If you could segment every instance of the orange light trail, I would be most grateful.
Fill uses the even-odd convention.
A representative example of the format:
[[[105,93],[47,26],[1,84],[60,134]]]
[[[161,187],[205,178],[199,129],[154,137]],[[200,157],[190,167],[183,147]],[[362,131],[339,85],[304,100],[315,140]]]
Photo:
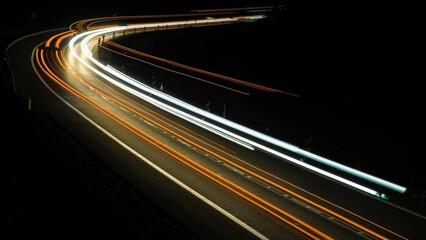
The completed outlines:
[[[263,91],[272,92],[284,93],[296,96],[295,94],[287,93],[280,90],[263,86],[238,79],[232,77],[226,76],[208,71],[200,69],[179,63],[166,59],[155,56],[139,51],[132,49],[111,41],[106,41],[105,43],[115,47],[126,51],[131,52],[137,55],[148,58],[168,64],[174,66],[185,69],[191,71],[218,78],[224,80],[236,83],[253,88],[258,89]]]
[[[187,74],[177,71],[167,68],[160,66],[150,62],[145,61],[141,59],[118,52],[111,49],[105,48],[104,46],[100,46],[100,47],[125,57],[130,58],[137,61],[142,62],[149,65],[177,74],[187,77],[195,79],[212,85],[232,91],[245,95],[249,95],[249,93],[245,92],[232,88],[216,83],[200,78]]]
[[[80,92],[68,84],[51,70],[46,62],[44,55],[46,51],[37,49],[35,55],[41,69],[45,75],[59,86],[63,88],[104,114],[143,140],[150,143],[153,146],[161,150],[199,174],[204,176],[228,190],[253,205],[264,211],[274,218],[291,226],[307,236],[317,239],[331,239],[330,237],[307,224],[301,220],[277,207],[231,181],[205,167],[171,147],[164,144],[142,130]],[[197,137],[187,129],[182,130],[181,126],[169,119],[144,107],[138,103],[121,94],[121,98],[118,98],[119,93],[112,89],[115,93],[113,94],[95,87],[95,85],[90,85],[90,87],[114,100],[131,112],[150,121],[152,123],[176,135],[200,149],[267,183],[300,199],[380,239],[388,239],[365,227],[290,190],[258,174],[199,144],[177,132],[179,131],[202,143],[235,159],[246,165],[251,167],[281,181],[291,185],[315,197],[342,209],[342,208],[285,181],[269,173],[250,164],[239,158],[232,153],[228,153]],[[59,48],[60,42],[73,34],[73,30],[63,33],[57,34],[48,40],[45,46],[49,47],[56,38],[55,47]],[[61,66],[70,76],[77,77],[63,63],[61,59],[65,59],[62,52],[56,51],[56,58]],[[146,54],[155,60],[162,61],[169,64],[181,67],[179,63],[171,62],[171,61]],[[356,215],[356,216],[400,237],[405,238],[393,232]],[[135,54],[147,57],[144,53],[124,47],[128,51],[135,51]],[[188,71],[193,68],[183,64],[183,68],[188,67]],[[140,111],[150,114],[152,118]],[[299,224],[295,224],[290,221],[296,221]],[[89,84],[86,80],[84,84]],[[213,145],[218,145],[214,141]],[[137,110],[131,105],[136,106]],[[202,74],[204,70],[200,70]],[[171,127],[178,131],[169,128]],[[344,209],[345,211],[354,214]]]
[[[93,107],[113,120],[117,123],[130,131],[140,138],[161,150],[187,166],[198,173],[212,180],[245,200],[270,214],[276,218],[290,225],[294,228],[308,236],[310,236],[316,239],[331,239],[331,238],[295,217],[253,194],[247,190],[240,187],[236,184],[226,179],[220,175],[208,169],[171,147],[161,142],[114,113],[85,95],[78,91],[56,75],[53,72],[48,66],[44,58],[44,50],[36,50],[36,59],[42,70],[52,81]],[[299,223],[294,225],[293,221]],[[288,218],[292,220],[290,221],[286,219]],[[69,71],[66,67],[65,70]],[[56,53],[58,58],[58,53]]]
[[[109,98],[117,98],[113,101],[119,102],[120,105],[124,107],[129,111],[140,116],[149,120],[153,124],[170,132],[194,146],[223,161],[249,174],[262,181],[304,201],[305,202],[310,204],[315,207],[324,211],[335,217],[352,225],[370,234],[375,236],[380,239],[387,239],[382,236],[347,218],[329,209],[324,207],[319,204],[300,195],[291,190],[280,185],[234,162],[206,148],[187,138],[173,130],[163,125],[159,124],[158,120],[162,119],[153,119],[136,111],[133,107],[130,107],[122,101],[118,100],[120,99],[115,96],[121,94],[112,89],[110,89],[116,93],[112,95],[108,93],[100,88],[96,88],[94,85],[90,85],[90,88],[94,89],[99,92],[102,92],[103,95],[108,95]],[[250,164],[239,158],[214,147],[217,150],[245,164],[274,178],[298,188],[307,193],[317,198],[321,198],[309,192],[291,184],[269,173]],[[132,101],[139,109],[144,106],[142,106],[136,102]],[[347,212],[352,213],[345,209],[343,209]],[[196,139],[198,138],[191,136]],[[342,207],[338,207],[342,209]]]

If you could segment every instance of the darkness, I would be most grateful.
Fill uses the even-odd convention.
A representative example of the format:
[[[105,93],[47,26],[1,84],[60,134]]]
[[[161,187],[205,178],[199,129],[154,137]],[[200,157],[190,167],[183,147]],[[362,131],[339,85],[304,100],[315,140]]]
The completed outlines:
[[[293,53],[299,56],[301,68],[295,70],[313,87],[307,91],[328,93],[331,98],[338,99],[355,106],[361,110],[364,119],[359,121],[371,129],[376,129],[378,133],[393,141],[403,145],[414,158],[418,158],[416,162],[420,163],[422,158],[420,153],[423,141],[414,136],[421,136],[425,133],[424,122],[425,118],[421,112],[424,107],[424,97],[419,73],[420,67],[416,57],[419,51],[419,39],[414,27],[416,23],[408,16],[407,7],[403,4],[392,5],[381,2],[369,3],[353,1],[335,2],[319,2],[308,6],[299,6],[304,10],[296,13],[289,11],[293,22],[297,50]]]
[[[309,96],[331,112],[353,123],[358,124],[404,149],[408,164],[414,168],[424,160],[422,155],[425,117],[423,115],[425,99],[421,85],[422,78],[417,73],[420,68],[417,37],[407,26],[403,7],[350,1],[335,3],[318,2],[303,6],[296,2],[278,1],[213,1],[208,3],[194,0],[176,1],[143,0],[139,1],[122,1],[118,4],[101,2],[76,2],[66,7],[57,3],[33,2],[10,8],[0,16],[0,44],[3,50],[14,39],[37,30],[66,26],[70,23],[84,18],[101,16],[181,12],[188,9],[205,8],[221,8],[239,6],[254,6],[280,3],[287,7],[284,33],[288,38],[283,47],[279,37],[269,41],[278,47],[275,54],[286,55],[283,62],[276,60],[268,63],[278,68],[284,64],[289,67],[292,79],[304,87],[301,94]],[[0,85],[1,101],[5,104],[3,111],[8,114],[0,120],[4,128],[3,139],[9,139],[2,148],[9,152],[0,161],[0,221],[1,239],[16,239],[31,236],[42,236],[46,239],[88,237],[134,239],[195,239],[192,234],[110,169],[79,145],[77,141],[62,133],[59,126],[40,111],[27,112],[25,103],[16,99],[3,81]],[[426,188],[425,178],[416,178],[416,187]],[[27,151],[16,151],[14,146],[27,146]],[[8,75],[2,62],[2,74]],[[69,237],[63,238],[65,231]]]

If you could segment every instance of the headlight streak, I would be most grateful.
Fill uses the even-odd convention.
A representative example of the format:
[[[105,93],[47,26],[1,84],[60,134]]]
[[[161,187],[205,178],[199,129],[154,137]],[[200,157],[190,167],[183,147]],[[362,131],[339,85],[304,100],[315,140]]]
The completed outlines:
[[[250,203],[268,213],[275,218],[291,226],[299,232],[314,239],[331,239],[330,237],[290,214],[284,211],[225,178],[222,176],[210,170],[169,146],[143,132],[138,128],[128,122],[110,111],[106,108],[87,97],[66,83],[51,71],[43,57],[44,50],[37,51],[36,52],[36,58],[42,70],[50,79],[82,100],[95,108],[145,141],[146,141],[189,167],[196,172],[219,184],[221,186]],[[251,231],[256,235],[265,239],[267,238],[249,227],[242,222],[243,227]],[[60,97],[61,100],[74,109],[74,107]],[[66,70],[65,66],[60,61],[60,65]],[[81,113],[80,114],[88,119],[86,116]],[[56,56],[58,56],[58,52],[56,52]],[[50,87],[52,92],[54,92]]]
[[[53,78],[57,79],[56,78],[60,79],[58,77],[54,76],[54,75],[49,69],[47,66],[47,65],[44,61],[44,59],[41,60],[45,66],[48,70],[46,70],[50,73],[49,74],[45,73],[53,79]],[[71,88],[63,86],[65,88],[69,91],[72,92],[74,92],[74,94],[78,94],[78,91],[75,90],[73,91],[69,89]],[[62,37],[57,40],[56,46],[59,46],[58,42],[63,41],[61,40],[65,37]],[[62,53],[58,51],[57,51],[54,53],[57,55]],[[86,101],[87,103],[87,100],[84,100],[84,96],[82,96],[78,98],[82,98],[82,100]],[[65,69],[66,69],[64,65],[61,64],[61,66]],[[39,55],[43,55],[43,50],[41,50],[41,54]],[[82,62],[82,59],[78,58],[80,62],[81,60]],[[103,111],[100,112],[104,112],[107,116],[108,114]],[[59,61],[59,56],[57,56],[57,57]],[[89,103],[89,104],[93,106],[93,105]],[[122,73],[117,72],[120,74]],[[114,71],[116,71],[115,68]],[[58,81],[56,80],[55,80],[56,82]],[[124,126],[124,127],[128,128],[125,126]],[[293,194],[296,195],[298,194]],[[61,83],[60,85],[62,85]],[[69,105],[68,103],[67,105]],[[99,108],[98,110],[100,110]],[[297,159],[296,161],[298,161]],[[87,45],[87,42],[86,43]]]
[[[200,13],[173,14],[165,14],[145,15],[133,16],[135,15],[127,16],[121,16],[103,17],[88,19],[80,20],[75,22],[70,25],[70,30],[75,27],[77,29],[82,32],[84,32],[88,30],[92,30],[98,26],[92,27],[92,25],[106,21],[111,21],[125,19],[139,19],[162,18],[185,17],[193,18],[194,16],[205,17],[211,16],[212,13],[208,12],[209,13],[198,12]],[[213,15],[234,15],[238,12],[228,11],[216,11]],[[257,19],[265,18],[265,14],[256,14],[248,17],[259,18]],[[220,17],[218,21],[225,19],[230,19],[225,17]],[[85,30],[84,26],[87,22],[88,24]],[[102,26],[104,27],[107,25],[103,24]],[[234,20],[238,20],[236,17]],[[116,26],[118,25],[113,25]]]
[[[143,161],[186,190],[221,213],[247,230],[253,234],[261,239],[269,239],[233,215],[211,201],[202,195],[174,177],[152,162],[135,151],[127,145],[115,137],[88,117],[78,110],[72,105],[66,101],[53,90],[46,82],[42,80],[43,84],[57,97],[68,106],[93,125],[119,144]],[[81,94],[63,81],[53,73],[47,65],[43,57],[43,50],[38,50],[37,48],[35,55],[41,69],[49,78],[60,86],[67,90],[90,105],[96,108],[108,116],[109,114],[98,108],[97,108],[95,103]],[[38,71],[36,71],[38,76],[43,79]],[[66,70],[68,68],[63,68]],[[138,135],[137,133],[134,134]]]
[[[235,155],[235,152],[223,145],[193,131],[185,126],[182,125],[165,117],[157,112],[154,111],[144,106],[132,99],[118,92],[103,82],[99,82],[103,84],[101,88],[93,86],[85,81],[80,81],[85,85],[91,89],[93,89],[100,94],[107,96],[112,99],[119,105],[124,108],[128,111],[138,116],[142,119],[147,120],[152,124],[157,126],[160,128],[166,128],[166,130],[176,136],[185,140],[198,147],[201,147],[178,132],[182,132],[184,135],[188,135],[200,142],[220,152],[229,156],[233,156],[229,152]],[[109,92],[107,92],[103,89],[109,89]],[[113,96],[122,96],[119,98]],[[111,92],[115,93],[111,96]],[[141,112],[146,113],[141,115]],[[150,115],[151,117],[146,116]],[[172,130],[172,128],[176,130]]]
[[[70,41],[69,45],[70,49],[73,48],[74,42],[78,39],[87,36],[82,42],[81,49],[94,64],[124,81],[142,90],[152,94],[185,109],[245,133],[262,140],[304,156],[353,175],[401,193],[405,192],[406,188],[384,180],[363,172],[356,170],[322,157],[304,150],[278,139],[272,137],[215,115],[169,96],[160,91],[151,88],[123,74],[118,74],[117,71],[107,71],[111,68],[105,66],[97,61],[91,56],[91,52],[88,48],[88,42],[95,37],[103,34],[126,29],[130,27],[115,27],[111,29],[90,31],[76,36]],[[342,178],[309,165],[259,144],[253,142],[238,135],[226,131],[228,136],[230,135],[234,138],[252,145],[279,157],[290,161],[341,182],[380,198],[386,198],[386,196],[376,191],[360,185],[351,181]],[[73,49],[73,54],[83,63],[98,74],[117,84],[135,94],[144,99],[150,99],[160,104],[159,102],[147,96],[136,92],[101,73],[83,61],[77,55]],[[200,126],[209,125],[208,129],[213,128],[223,133],[222,129],[198,119],[194,120]],[[163,109],[170,109],[166,111],[177,112],[171,108],[161,103]],[[186,119],[193,119],[196,118],[180,111],[179,112],[186,116]],[[134,27],[145,27],[145,24],[131,26]]]
[[[151,88],[130,77],[120,73],[115,69],[109,72],[123,80],[142,90],[155,95],[169,102],[173,103],[190,111],[235,129],[248,134],[257,138],[281,147],[324,164],[359,177],[402,193],[407,189],[394,184],[366,173],[353,169],[320,156],[314,154],[279,140],[240,125],[198,108],[196,108],[182,101],[169,96],[161,92]],[[267,147],[254,143],[254,142],[225,130],[229,136],[231,135],[235,138],[248,143],[272,154],[291,161],[295,163],[306,167],[308,165],[299,161],[299,160],[293,158],[289,160],[289,157]],[[343,178],[333,176],[329,173],[325,174],[327,172],[314,170],[319,168],[308,167],[308,168],[315,171],[326,175],[336,180],[340,181],[376,196],[383,198],[383,195],[373,190],[367,188],[355,183],[350,183],[349,180],[343,180]],[[109,66],[105,67],[101,64],[97,65],[107,70],[113,68]],[[95,62],[94,58],[89,57],[89,59]],[[221,132],[224,129],[217,127]]]
[[[323,170],[307,164],[291,157],[247,139],[241,137],[231,132],[199,119],[195,117],[156,100],[121,83],[100,72],[89,65],[78,56],[75,51],[73,45],[74,45],[73,41],[77,41],[76,36],[70,41],[69,48],[73,55],[89,68],[102,77],[117,86],[136,96],[137,96],[169,112],[195,124],[222,136],[234,142],[234,138],[228,137],[229,135],[240,139],[244,142],[246,142],[263,150],[290,161],[303,166],[306,168],[324,175],[343,183],[347,184],[368,193],[374,195],[378,195],[379,193],[363,186],[333,174],[331,174]],[[154,89],[148,87],[142,86],[141,89],[147,91],[152,94],[156,94]],[[108,68],[114,70],[109,72],[116,76],[120,76],[119,79],[123,78],[121,73],[112,68]],[[87,49],[82,48],[88,58],[94,60],[90,51],[87,54]],[[183,102],[177,99],[171,98],[172,102],[177,103]],[[127,81],[128,83],[137,84],[136,80],[131,79],[134,81]],[[248,146],[242,145],[252,150],[254,149]],[[87,42],[86,43],[81,45],[86,47]],[[88,37],[84,41],[89,41]],[[99,66],[103,68],[103,65]],[[223,131],[226,134],[222,134]],[[236,143],[240,144],[240,142],[236,142]]]
[[[267,135],[255,133],[250,130],[252,129],[239,129],[239,126],[234,128],[249,134],[263,140],[301,155],[317,161],[329,166],[333,167],[341,171],[349,173],[356,176],[375,183],[401,193],[405,193],[406,189],[407,188],[390,182],[360,171],[335,162],[297,147],[299,149],[295,149],[294,146],[289,147],[289,144],[277,139],[273,139]],[[144,53],[139,52],[136,54],[141,54],[144,56],[176,66],[205,74],[227,80],[234,81],[239,83],[246,84],[246,83],[240,80],[231,78],[199,69],[194,68],[178,63],[174,62]],[[205,111],[204,116],[221,123],[229,126],[233,127],[234,123],[229,122],[229,125],[222,122],[227,120],[219,117],[216,119],[217,116]],[[254,87],[268,91],[272,91],[283,92],[278,90],[268,88],[254,84],[247,83],[252,87]],[[133,51],[135,50],[122,46],[128,51]],[[215,119],[209,116],[207,115],[212,115]],[[288,93],[287,94],[293,95],[295,94]],[[243,17],[236,17],[239,18],[245,18]]]
[[[232,132],[228,131],[213,124],[206,122],[191,115],[176,109],[170,106],[156,100],[121,83],[114,80],[103,74],[100,75],[115,85],[127,91],[132,94],[141,98],[163,109],[184,119],[194,123],[208,130],[210,130],[217,134],[224,136],[229,139],[228,136],[233,137],[229,140],[237,139],[240,141],[256,147],[281,158],[285,159],[302,166],[313,171],[321,174],[331,178],[335,180],[346,184],[363,191],[376,196],[380,196],[378,192],[333,174],[327,172],[319,168],[315,167],[277,151],[262,145],[258,143],[248,139],[242,137]],[[222,133],[226,135],[220,134]]]
[[[197,125],[210,131],[213,131],[217,134],[250,150],[254,150],[254,148],[249,144],[237,139],[232,136],[233,134],[212,124],[202,120],[196,117],[181,111],[168,105],[161,102],[149,96],[135,90],[111,78],[105,74],[99,71],[88,64],[84,61],[77,55],[73,46],[75,41],[78,39],[75,37],[69,42],[69,48],[72,54],[80,61],[90,69],[102,77],[121,88],[155,105],[164,110],[176,115],[180,116],[185,119]],[[147,91],[155,94],[154,89],[147,87]],[[93,59],[89,50],[85,56],[89,58]],[[110,71],[112,70],[108,71],[111,73],[115,72],[116,76],[118,73],[115,71]],[[82,49],[84,52],[88,51],[87,49]],[[175,99],[178,103],[180,100]]]
[[[164,128],[168,131],[201,150],[206,152],[211,155],[243,171],[256,178],[261,180],[274,187],[290,194],[314,206],[347,223],[358,228],[365,232],[382,239],[384,237],[347,218],[304,197],[280,185],[261,176],[246,168],[231,161],[224,157],[223,157],[184,137],[178,133],[168,128],[161,124],[160,128]],[[115,92],[115,94],[111,95],[101,89],[103,88],[95,89],[96,87],[88,85],[88,83],[83,83],[95,91],[100,93],[105,96],[106,94],[110,98],[117,98],[113,96],[119,95],[121,94],[112,89],[110,90]],[[128,112],[132,112],[137,115],[140,115],[130,107],[126,106],[133,103],[119,101],[118,104],[126,108]],[[389,232],[391,231],[382,227],[359,216],[357,217]],[[228,154],[219,149],[216,149],[241,162],[250,165],[237,157]],[[147,118],[151,122],[157,126],[156,121],[144,115],[143,118]],[[270,174],[264,171],[253,166],[251,166],[258,170],[263,172],[277,179],[277,177]],[[343,210],[351,214],[356,216],[355,214],[350,212],[347,210],[337,206]],[[136,108],[142,107],[136,102]],[[319,198],[311,193],[307,192],[309,194]],[[282,178],[278,180],[283,181]],[[108,87],[106,84],[105,88]],[[302,189],[302,191],[306,191]],[[394,233],[392,234],[398,235]]]

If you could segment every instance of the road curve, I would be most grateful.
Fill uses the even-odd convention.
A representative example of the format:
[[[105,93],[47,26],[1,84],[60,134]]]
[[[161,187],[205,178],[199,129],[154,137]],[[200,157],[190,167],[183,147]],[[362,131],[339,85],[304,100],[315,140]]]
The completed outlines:
[[[207,239],[229,238],[236,239],[416,239],[425,234],[421,226],[425,221],[424,216],[405,210],[378,196],[342,183],[340,179],[345,177],[347,182],[358,181],[364,187],[378,189],[374,193],[390,191],[382,186],[344,174],[331,178],[339,172],[328,168],[320,169],[334,174],[327,177],[298,159],[300,153],[276,148],[246,132],[233,129],[228,124],[205,120],[211,115],[202,111],[190,111],[189,107],[177,99],[168,99],[161,91],[128,79],[109,67],[98,65],[90,61],[90,53],[102,43],[121,34],[125,37],[126,31],[116,24],[117,19],[106,19],[80,21],[69,28],[49,31],[28,36],[13,43],[7,51],[7,60],[14,77],[14,84],[17,94],[37,102],[78,139],[109,165],[201,237]],[[120,24],[130,19],[128,31],[133,33],[184,27],[207,27],[214,24],[234,23],[242,18],[231,18],[203,19],[198,15],[191,21],[160,16],[168,20],[161,22],[151,22],[146,18],[130,17],[122,18]],[[274,155],[268,149],[280,153]]]

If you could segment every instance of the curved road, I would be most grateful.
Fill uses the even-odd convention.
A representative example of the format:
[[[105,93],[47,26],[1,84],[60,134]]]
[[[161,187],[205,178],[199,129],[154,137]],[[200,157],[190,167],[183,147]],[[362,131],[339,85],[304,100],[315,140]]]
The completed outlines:
[[[77,23],[69,28],[42,32],[17,40],[7,50],[7,61],[14,77],[14,84],[17,94],[37,102],[78,139],[109,165],[203,239],[421,239],[426,237],[423,227],[426,222],[425,217],[396,205],[379,194],[385,192],[391,197],[396,194],[382,186],[345,174],[338,178],[326,177],[316,171],[317,167],[306,168],[308,164],[301,161],[295,162],[300,156],[292,151],[278,148],[245,132],[238,131],[225,123],[217,123],[208,119],[209,115],[204,111],[192,110],[188,106],[176,99],[170,99],[160,91],[130,80],[103,64],[97,65],[91,61],[85,46],[96,56],[98,45],[120,35],[148,31],[197,26],[207,27],[211,25],[240,22],[239,18],[204,19],[194,15],[194,21],[182,20],[182,16],[159,16],[167,20],[161,23],[150,21],[145,17],[125,17],[117,24],[117,18],[86,20]],[[361,183],[368,189],[373,188],[377,190],[375,195],[347,185],[338,180],[343,177]],[[327,167],[322,170],[338,174],[336,169]],[[172,78],[176,72],[166,71]],[[268,149],[277,152],[282,155],[271,154]],[[121,28],[126,20],[127,31]],[[82,38],[92,34],[92,38]]]

